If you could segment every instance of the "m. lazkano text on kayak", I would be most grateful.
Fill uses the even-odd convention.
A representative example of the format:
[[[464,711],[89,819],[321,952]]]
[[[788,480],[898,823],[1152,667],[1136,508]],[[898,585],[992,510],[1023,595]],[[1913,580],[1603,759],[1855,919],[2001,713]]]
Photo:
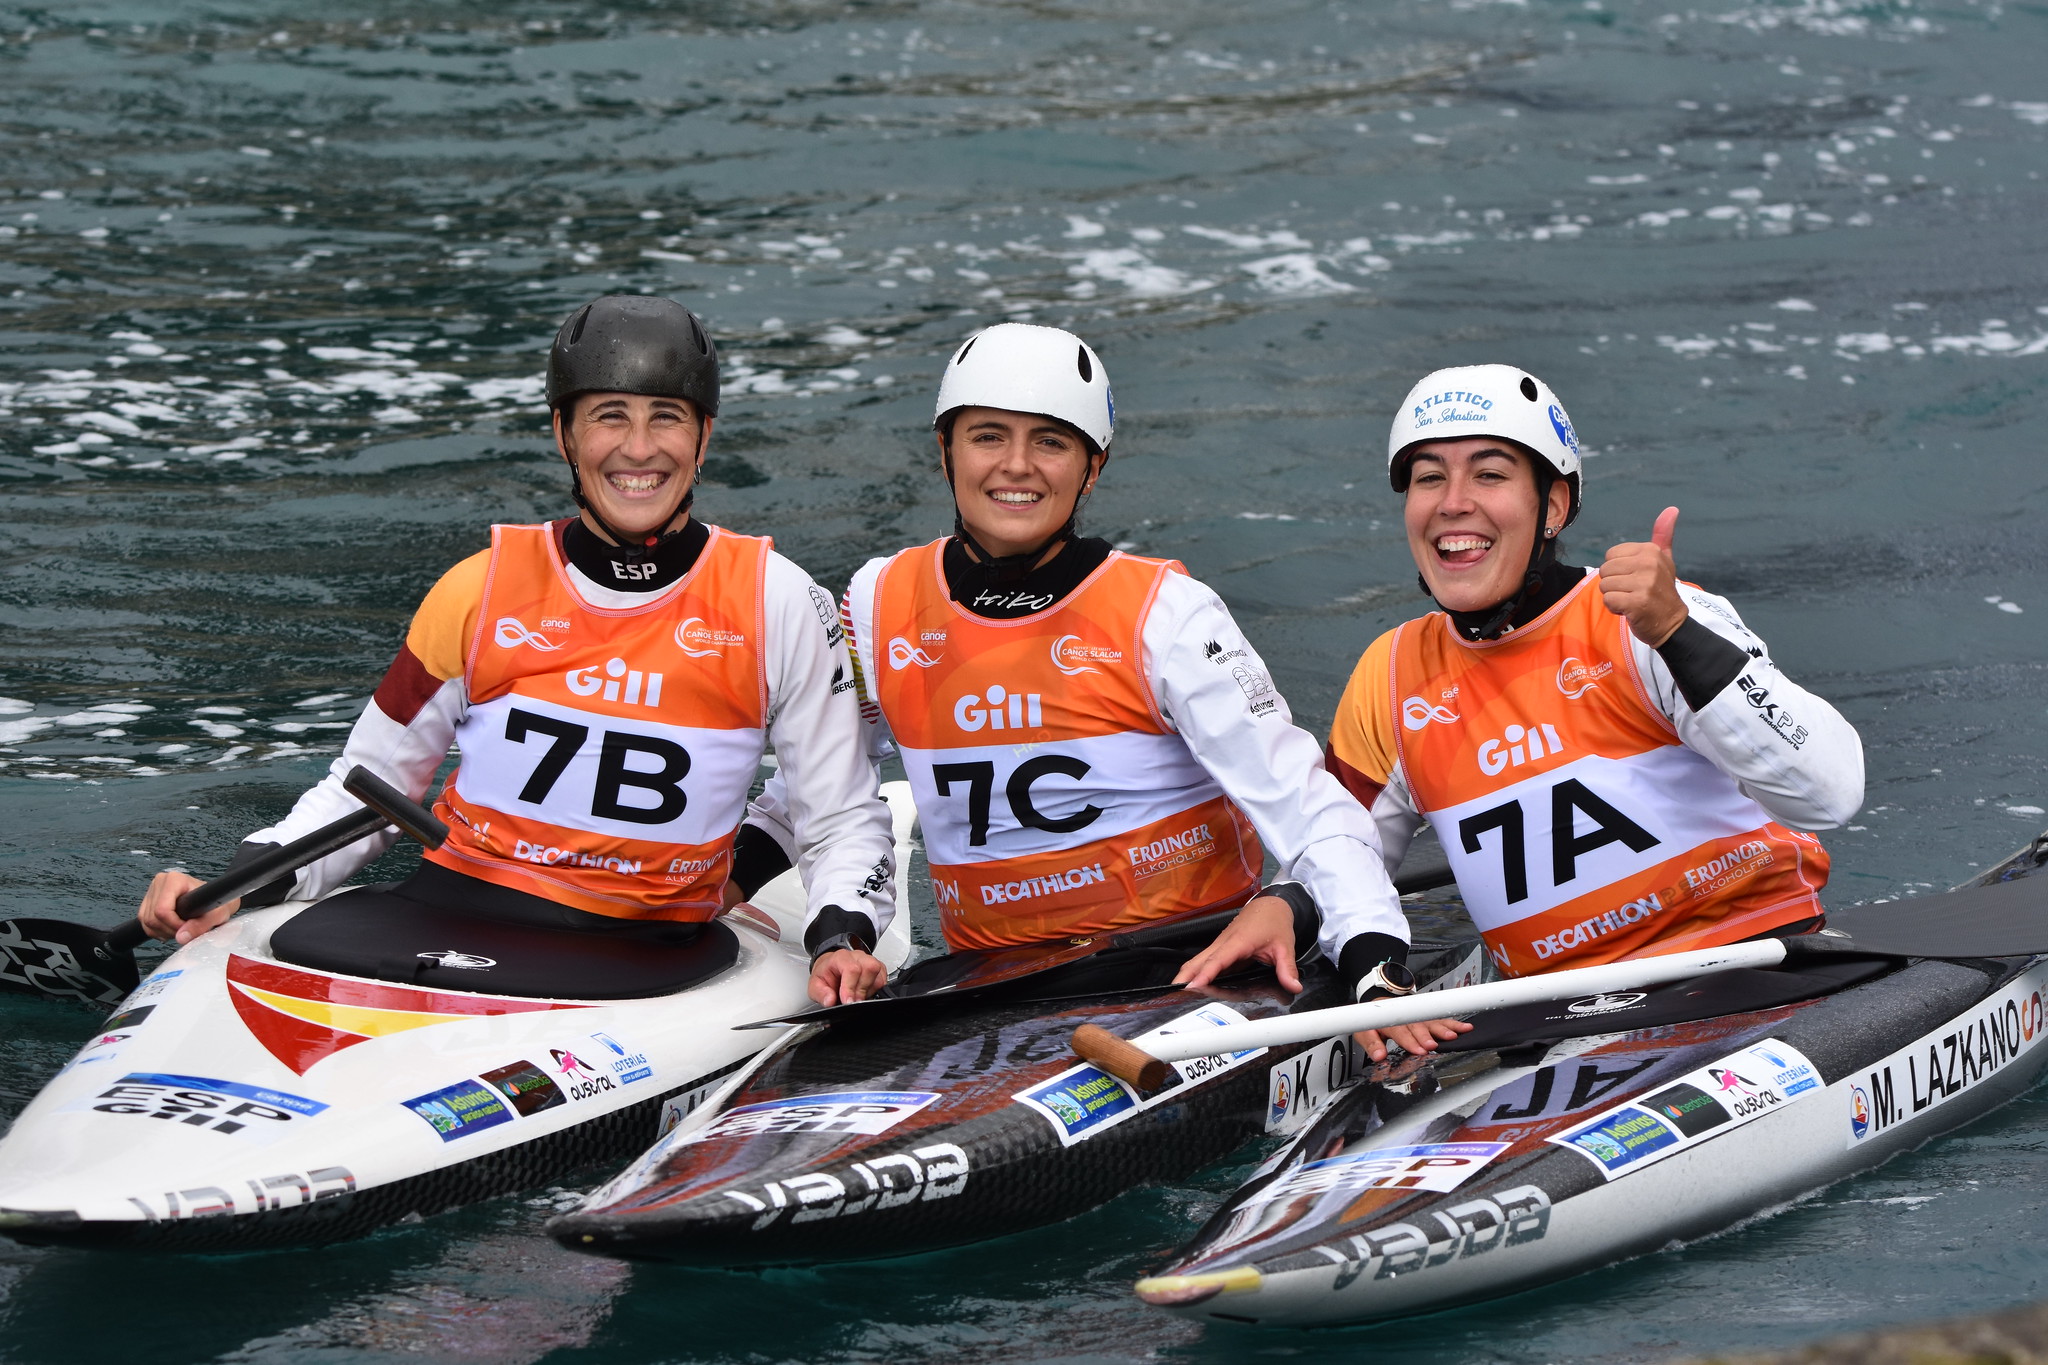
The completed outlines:
[[[891,821],[862,750],[855,700],[834,684],[850,667],[828,595],[762,538],[737,535],[689,516],[718,407],[717,351],[697,316],[671,299],[610,295],[578,309],[560,329],[548,358],[548,401],[580,516],[541,525],[493,527],[491,547],[457,564],[428,593],[391,668],[359,719],[329,777],[303,795],[285,821],[249,837],[238,862],[356,809],[341,779],[358,762],[418,798],[455,742],[462,756],[435,809],[453,833],[405,883],[348,893],[556,926],[682,941],[731,902],[732,843],[769,737],[788,778],[786,808],[808,888],[810,923],[855,915],[884,928],[893,910]],[[388,832],[359,841],[243,898],[244,906],[323,896],[390,845]],[[237,902],[185,923],[172,905],[196,880],[173,870],[155,877],[140,912],[153,935],[186,941],[227,919]]]
[[[1665,509],[1648,542],[1615,545],[1597,572],[1559,563],[1556,538],[1580,510],[1581,457],[1575,430],[1560,403],[1542,382],[1508,365],[1439,370],[1414,386],[1391,427],[1388,468],[1423,586],[1442,609],[1385,633],[1366,650],[1342,698],[1328,749],[1329,768],[1372,810],[1383,846],[1396,858],[1425,819],[1436,829],[1467,905],[1501,971],[1513,975],[1728,943],[1817,926],[1829,857],[1810,832],[1842,825],[1862,802],[1863,762],[1858,735],[1832,706],[1787,679],[1727,601],[1677,579],[1670,548],[1678,509]]]

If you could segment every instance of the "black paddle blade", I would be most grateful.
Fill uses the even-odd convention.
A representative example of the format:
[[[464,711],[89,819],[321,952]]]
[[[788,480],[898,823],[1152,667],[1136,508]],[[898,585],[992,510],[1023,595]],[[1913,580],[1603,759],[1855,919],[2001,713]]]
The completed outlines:
[[[114,943],[112,933],[78,924],[43,918],[0,919],[0,989],[109,1006],[117,1003],[138,985],[139,972],[131,951]]]
[[[1854,951],[1906,957],[1957,958],[2017,957],[2048,953],[2048,875],[2035,875],[1933,895],[1853,907],[1829,916],[1827,927],[1818,937]]]

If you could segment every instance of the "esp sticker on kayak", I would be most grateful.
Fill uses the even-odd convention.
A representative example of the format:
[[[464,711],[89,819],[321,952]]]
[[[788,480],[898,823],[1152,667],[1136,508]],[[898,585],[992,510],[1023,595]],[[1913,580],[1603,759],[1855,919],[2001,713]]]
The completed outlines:
[[[110,1086],[68,1106],[73,1110],[140,1116],[226,1135],[245,1135],[241,1140],[266,1140],[282,1134],[287,1125],[299,1119],[313,1117],[328,1108],[327,1104],[276,1090],[206,1077],[152,1073],[129,1073]]]
[[[1591,1121],[1546,1141],[1579,1153],[1611,1180],[1750,1122],[1801,1096],[1819,1092],[1821,1084],[1817,1070],[1795,1048],[1770,1038],[1686,1075],[1652,1093],[1601,1114]]]
[[[843,1092],[808,1095],[762,1102],[733,1108],[702,1128],[684,1136],[683,1142],[777,1134],[879,1135],[941,1098],[937,1092]]]
[[[1232,1070],[1267,1052],[1263,1047],[1219,1056],[1203,1057],[1172,1063],[1168,1082],[1158,1090],[1145,1095],[1091,1064],[1071,1068],[1038,1085],[1013,1094],[1013,1100],[1046,1116],[1064,1146],[1071,1146],[1179,1094],[1186,1088]],[[1170,1033],[1247,1022],[1241,1014],[1224,1004],[1213,1002],[1130,1040],[1139,1048]]]

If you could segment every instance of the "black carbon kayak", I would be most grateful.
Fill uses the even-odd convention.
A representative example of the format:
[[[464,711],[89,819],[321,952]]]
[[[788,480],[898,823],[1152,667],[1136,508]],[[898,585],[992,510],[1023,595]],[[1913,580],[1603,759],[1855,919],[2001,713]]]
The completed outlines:
[[[1075,1058],[1070,1040],[1077,1025],[1093,1022],[1129,1039],[1333,1004],[1339,995],[1334,971],[1304,968],[1304,994],[1291,999],[1267,973],[1198,991],[1150,988],[1063,999],[966,1001],[899,1026],[900,1012],[871,1027],[843,1019],[771,1057],[697,1126],[672,1132],[619,1177],[548,1227],[561,1245],[593,1253],[731,1267],[874,1258],[910,1254],[994,1237],[1071,1217],[1143,1182],[1178,1178],[1226,1155],[1264,1128],[1271,1067],[1302,1048],[1255,1051],[1180,1064],[1159,1091],[1142,1092]]]
[[[1136,1286],[1142,1300],[1187,1316],[1298,1327],[1417,1315],[1515,1292],[1728,1228],[1963,1125],[2032,1087],[2047,1066],[2048,957],[1903,962],[1846,958],[1816,975],[1771,984],[1778,971],[1560,1003],[1518,1020],[1491,1019],[1457,1051],[1368,1073],[1363,1084],[1328,1096],[1289,1145],[1270,1159],[1162,1269]],[[2034,876],[2048,861],[2047,834],[1977,884]]]

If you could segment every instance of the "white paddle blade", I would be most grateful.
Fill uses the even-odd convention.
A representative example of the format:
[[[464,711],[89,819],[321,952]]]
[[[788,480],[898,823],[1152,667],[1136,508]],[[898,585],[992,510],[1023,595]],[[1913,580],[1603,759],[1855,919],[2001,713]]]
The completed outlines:
[[[1320,1040],[1336,1035],[1448,1017],[1459,1017],[1504,1007],[1656,985],[1729,969],[1769,967],[1783,961],[1787,953],[1782,940],[1765,940],[1566,970],[1541,975],[1335,1007],[1159,1037],[1150,1042],[1145,1051],[1163,1062]]]

